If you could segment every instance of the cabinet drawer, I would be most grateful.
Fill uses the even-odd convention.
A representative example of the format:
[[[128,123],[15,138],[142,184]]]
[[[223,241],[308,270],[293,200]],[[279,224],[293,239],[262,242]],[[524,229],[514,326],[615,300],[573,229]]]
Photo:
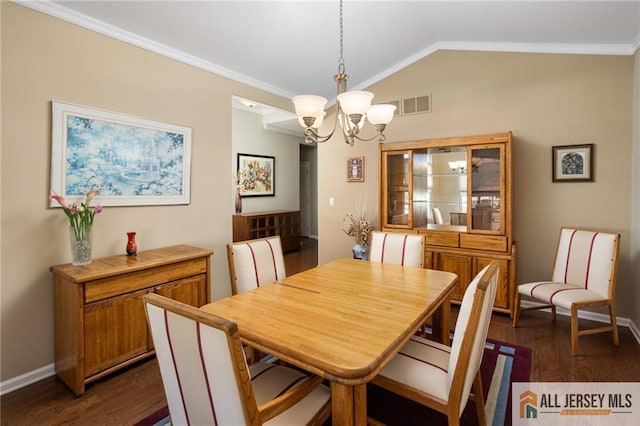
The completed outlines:
[[[507,252],[507,236],[497,236],[477,234],[460,234],[460,247],[462,248],[486,250],[501,252]]]
[[[459,242],[460,235],[458,232],[444,231],[440,231],[428,230],[424,232],[426,245],[432,245],[450,247],[459,247]]]
[[[139,290],[161,284],[198,274],[206,273],[207,267],[206,259],[200,258],[172,264],[161,266],[148,270],[133,272],[117,276],[89,282],[85,285],[85,303],[88,303],[110,297]]]

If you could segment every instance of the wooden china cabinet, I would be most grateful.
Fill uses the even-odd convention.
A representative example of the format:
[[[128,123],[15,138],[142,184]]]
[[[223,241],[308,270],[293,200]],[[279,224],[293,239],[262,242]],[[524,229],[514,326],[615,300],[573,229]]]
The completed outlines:
[[[460,282],[453,296],[453,301],[460,301],[468,284],[481,269],[495,259],[500,264],[499,281],[494,310],[511,314],[513,294],[515,287],[515,244],[513,240],[512,211],[513,172],[512,167],[512,133],[506,133],[380,144],[380,215],[383,231],[425,234],[425,267],[457,273]],[[442,224],[435,224],[433,209],[438,209],[444,219]]]

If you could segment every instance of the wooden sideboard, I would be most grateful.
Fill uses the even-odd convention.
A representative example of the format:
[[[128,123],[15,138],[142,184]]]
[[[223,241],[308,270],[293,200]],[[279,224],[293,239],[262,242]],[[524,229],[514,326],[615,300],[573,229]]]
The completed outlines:
[[[211,263],[210,258],[213,251],[184,245],[138,252],[137,256],[120,255],[95,259],[88,266],[76,267],[69,264],[50,267],[54,280],[55,368],[57,374],[78,396],[84,393],[85,385],[126,366],[154,354],[152,339],[148,330],[142,295],[152,292],[198,307],[210,302]]]
[[[235,242],[278,235],[281,237],[282,248],[284,252],[296,250],[300,248],[301,229],[300,218],[300,211],[272,211],[270,212],[262,212],[238,214],[233,216],[233,241]]]

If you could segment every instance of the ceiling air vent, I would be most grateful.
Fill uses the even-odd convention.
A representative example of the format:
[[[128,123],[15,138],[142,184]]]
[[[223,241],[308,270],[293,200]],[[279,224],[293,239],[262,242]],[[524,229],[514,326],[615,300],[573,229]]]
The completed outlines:
[[[431,110],[431,102],[430,95],[426,95],[417,97],[409,98],[403,98],[403,109],[402,114],[410,114],[430,112]]]

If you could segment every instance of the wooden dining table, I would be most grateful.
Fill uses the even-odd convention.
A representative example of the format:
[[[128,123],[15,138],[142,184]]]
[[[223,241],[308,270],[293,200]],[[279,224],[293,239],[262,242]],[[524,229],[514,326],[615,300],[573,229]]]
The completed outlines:
[[[366,384],[373,379],[429,317],[440,321],[433,331],[444,343],[449,341],[449,298],[457,282],[457,275],[447,272],[351,259],[338,259],[267,285],[204,305],[201,309],[230,319],[237,322],[240,336],[245,343],[286,362],[323,377],[331,382],[332,404],[332,421],[334,425],[365,425],[367,421],[366,398]]]

